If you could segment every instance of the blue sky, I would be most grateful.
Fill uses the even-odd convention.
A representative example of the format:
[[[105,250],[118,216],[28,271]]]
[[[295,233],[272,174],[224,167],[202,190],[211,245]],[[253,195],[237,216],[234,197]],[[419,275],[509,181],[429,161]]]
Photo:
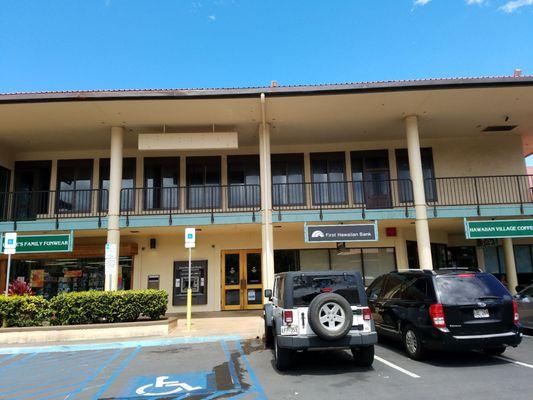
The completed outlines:
[[[273,80],[286,84],[369,81],[437,77],[508,75],[519,67],[527,74],[533,74],[533,0],[299,0],[3,0],[0,12],[0,92],[54,90],[133,88],[174,88],[267,85]]]

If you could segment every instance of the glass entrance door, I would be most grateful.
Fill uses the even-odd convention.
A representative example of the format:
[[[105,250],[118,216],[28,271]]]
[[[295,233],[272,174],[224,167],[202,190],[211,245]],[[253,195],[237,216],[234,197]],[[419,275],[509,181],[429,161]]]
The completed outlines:
[[[222,310],[262,309],[262,295],[263,290],[262,281],[261,250],[230,250],[222,252]]]

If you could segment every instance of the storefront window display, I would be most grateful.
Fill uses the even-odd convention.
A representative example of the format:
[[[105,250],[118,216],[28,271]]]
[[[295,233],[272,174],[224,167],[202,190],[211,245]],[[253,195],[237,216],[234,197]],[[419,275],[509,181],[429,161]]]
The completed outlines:
[[[29,284],[35,294],[50,298],[59,293],[94,290],[104,290],[104,283],[105,279],[103,258],[76,259],[57,259],[13,260],[11,276],[11,280],[25,281]],[[132,257],[120,257],[119,262],[119,269],[118,286],[119,290],[127,290],[131,289],[132,266]]]

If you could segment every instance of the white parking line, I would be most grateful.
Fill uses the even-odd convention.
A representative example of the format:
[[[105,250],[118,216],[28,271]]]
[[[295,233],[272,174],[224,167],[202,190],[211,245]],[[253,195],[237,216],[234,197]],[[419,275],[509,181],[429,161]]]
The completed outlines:
[[[494,356],[494,358],[495,358],[512,363],[518,365],[533,369],[533,365],[517,361],[506,357],[500,356]]]
[[[382,358],[376,355],[375,354],[374,359],[386,365],[403,373],[413,378],[420,378],[420,376],[405,369]]]

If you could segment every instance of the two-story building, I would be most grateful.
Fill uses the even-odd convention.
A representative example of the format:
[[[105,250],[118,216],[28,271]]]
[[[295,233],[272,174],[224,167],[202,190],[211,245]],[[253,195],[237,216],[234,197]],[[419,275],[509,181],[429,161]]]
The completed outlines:
[[[260,308],[263,301],[261,290],[272,286],[274,272],[289,270],[339,269],[360,270],[367,284],[382,273],[401,268],[442,268],[455,265],[476,266],[498,275],[505,274],[510,284],[530,281],[533,276],[533,240],[527,238],[490,241],[465,239],[464,220],[524,219],[533,214],[533,198],[523,156],[533,150],[533,77],[505,77],[501,78],[450,79],[308,86],[213,89],[21,93],[0,95],[0,232],[16,231],[19,235],[74,232],[73,252],[21,254],[13,256],[10,279],[26,280],[35,292],[49,296],[64,291],[159,287],[170,292],[169,312],[183,311],[187,251],[184,246],[184,227],[197,227],[192,283],[197,311]],[[363,223],[377,225],[376,239],[341,243],[310,241],[303,235],[307,225],[343,225]],[[105,275],[104,244],[118,245],[117,274]],[[6,259],[0,259],[0,283],[5,281]]]

